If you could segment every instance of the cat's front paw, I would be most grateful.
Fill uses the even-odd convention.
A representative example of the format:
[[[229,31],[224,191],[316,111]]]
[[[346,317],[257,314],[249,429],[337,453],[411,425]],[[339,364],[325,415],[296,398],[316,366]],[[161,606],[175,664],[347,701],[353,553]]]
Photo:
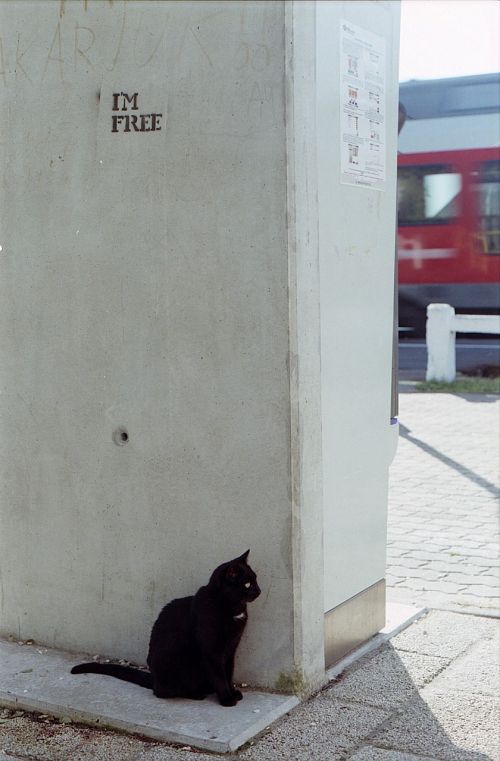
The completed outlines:
[[[238,701],[242,700],[243,696],[243,695],[240,690],[236,689],[233,690],[233,695],[236,699]]]
[[[238,698],[233,694],[227,697],[219,697],[219,701],[222,706],[227,707],[231,707],[236,705],[238,701]]]

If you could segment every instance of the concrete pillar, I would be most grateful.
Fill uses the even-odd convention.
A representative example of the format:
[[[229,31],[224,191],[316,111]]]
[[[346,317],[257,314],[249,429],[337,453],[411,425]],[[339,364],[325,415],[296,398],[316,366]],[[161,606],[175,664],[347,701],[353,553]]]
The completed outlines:
[[[387,470],[393,438],[389,429],[392,285],[397,107],[397,6],[389,2],[344,3],[252,2],[54,2],[1,3],[1,83],[5,140],[1,269],[0,632],[57,646],[144,661],[150,628],[161,606],[173,597],[192,593],[219,563],[248,549],[264,594],[251,607],[249,625],[239,652],[237,676],[252,684],[311,690],[324,679],[325,613],[383,580]],[[366,159],[359,177],[346,170],[341,115],[345,96],[345,20],[362,31],[364,50],[385,51],[379,94],[383,94],[382,163],[373,185]],[[384,607],[380,595],[369,635],[380,625]]]

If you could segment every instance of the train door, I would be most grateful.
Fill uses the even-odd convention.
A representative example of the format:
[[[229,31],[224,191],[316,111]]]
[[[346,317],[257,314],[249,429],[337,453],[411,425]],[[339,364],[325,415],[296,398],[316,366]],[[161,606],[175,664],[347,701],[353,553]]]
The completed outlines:
[[[474,232],[475,248],[482,254],[487,256],[500,254],[500,160],[489,160],[481,162],[474,167],[472,174],[472,184],[474,196],[476,225]]]
[[[464,182],[462,173],[456,161],[445,161],[442,156],[434,157],[427,163],[419,156],[414,158],[406,156],[400,161],[398,172],[398,249],[399,271],[399,323],[402,328],[410,329],[413,335],[424,335],[426,304],[436,301],[451,300],[450,289],[457,280],[466,236],[466,218],[464,214],[463,190]]]

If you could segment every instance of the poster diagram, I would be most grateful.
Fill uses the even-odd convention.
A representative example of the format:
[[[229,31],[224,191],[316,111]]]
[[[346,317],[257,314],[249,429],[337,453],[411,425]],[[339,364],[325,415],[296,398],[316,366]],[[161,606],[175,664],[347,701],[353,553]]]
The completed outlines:
[[[341,21],[340,67],[341,161],[341,182],[345,184],[363,186],[381,190],[385,188],[386,112],[385,49],[385,39],[346,21]]]

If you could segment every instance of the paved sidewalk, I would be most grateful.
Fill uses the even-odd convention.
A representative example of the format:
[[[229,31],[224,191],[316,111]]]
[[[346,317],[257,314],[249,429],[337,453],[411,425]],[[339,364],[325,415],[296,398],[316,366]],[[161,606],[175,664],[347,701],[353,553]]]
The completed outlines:
[[[466,395],[405,393],[400,395],[400,442],[390,475],[387,578],[388,600],[490,614],[500,611],[499,493],[500,461],[500,398],[486,395]]]

